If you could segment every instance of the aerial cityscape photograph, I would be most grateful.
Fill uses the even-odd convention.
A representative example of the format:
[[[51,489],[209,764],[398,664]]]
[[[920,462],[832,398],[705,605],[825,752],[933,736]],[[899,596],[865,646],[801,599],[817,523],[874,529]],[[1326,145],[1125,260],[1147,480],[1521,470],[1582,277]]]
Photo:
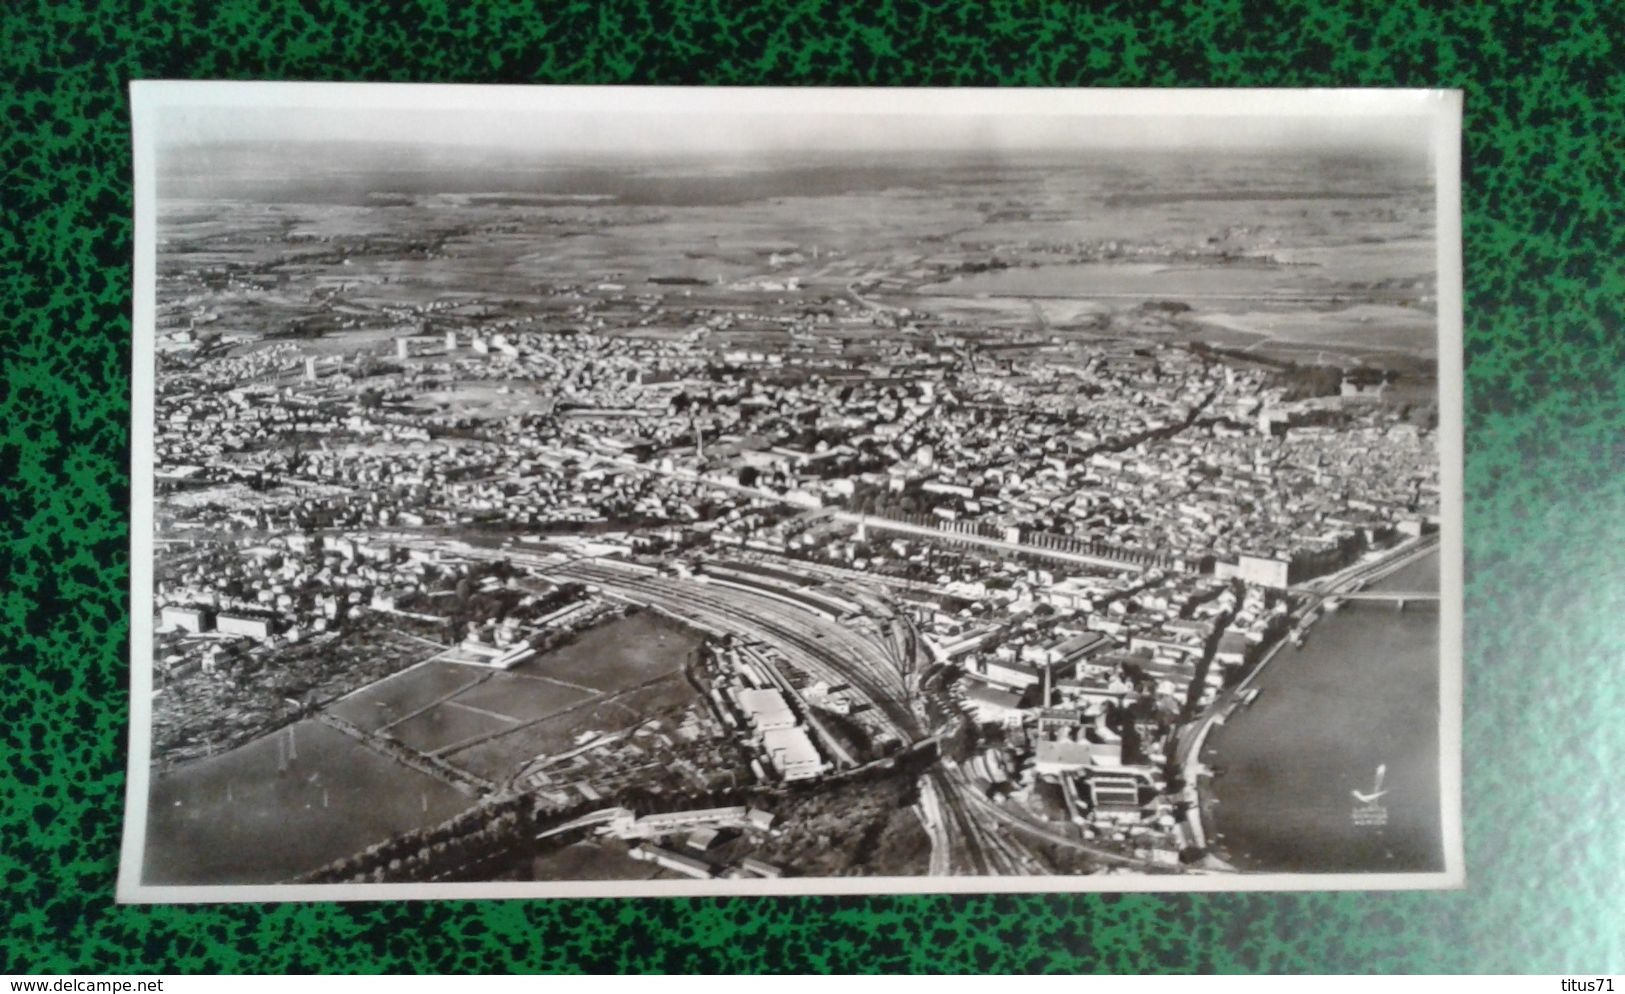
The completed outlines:
[[[173,85],[137,102],[137,177],[146,169],[147,315],[138,315],[138,517],[133,742],[123,899],[274,899],[280,892],[364,897],[1043,889],[1169,889],[1450,884],[1453,654],[1440,624],[1455,608],[1442,564],[1453,553],[1441,381],[1438,117],[1400,100],[1385,112],[1270,114],[1208,102],[1113,106],[1110,97],[930,93],[582,91]]]

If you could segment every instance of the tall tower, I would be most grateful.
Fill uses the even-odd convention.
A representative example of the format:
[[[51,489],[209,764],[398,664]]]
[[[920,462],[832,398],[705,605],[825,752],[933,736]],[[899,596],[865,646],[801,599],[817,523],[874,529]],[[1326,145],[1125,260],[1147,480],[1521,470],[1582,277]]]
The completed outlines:
[[[304,362],[304,378],[308,381],[314,382],[318,379],[317,364],[317,358],[313,356],[307,356]]]
[[[696,417],[691,416],[691,423],[695,440],[696,460],[704,460],[703,445],[703,437]]]

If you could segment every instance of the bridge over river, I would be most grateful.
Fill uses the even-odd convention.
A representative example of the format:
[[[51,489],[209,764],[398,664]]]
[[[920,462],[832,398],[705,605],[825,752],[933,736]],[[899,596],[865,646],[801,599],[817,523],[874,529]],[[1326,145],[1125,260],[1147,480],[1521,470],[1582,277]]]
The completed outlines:
[[[1331,595],[1338,601],[1368,601],[1405,603],[1410,602],[1437,602],[1441,599],[1439,591],[1407,590],[1365,590]]]

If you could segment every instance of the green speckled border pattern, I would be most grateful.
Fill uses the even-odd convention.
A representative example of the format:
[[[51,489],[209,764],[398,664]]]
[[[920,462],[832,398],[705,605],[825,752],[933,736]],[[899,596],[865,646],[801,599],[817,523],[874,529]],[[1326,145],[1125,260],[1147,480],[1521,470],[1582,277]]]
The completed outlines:
[[[18,3],[0,12],[0,495],[0,840],[5,972],[558,971],[966,971],[1625,972],[1625,737],[1621,623],[1625,616],[1625,327],[1620,175],[1625,162],[1625,6],[1617,3],[1393,4],[1173,2],[1116,5],[1106,14],[1072,3],[575,2],[571,4],[258,2]],[[127,82],[138,77],[514,83],[1107,86],[1438,86],[1465,90],[1466,592],[1465,811],[1468,889],[1443,893],[994,896],[121,907],[113,902],[123,800],[127,712],[131,193]]]

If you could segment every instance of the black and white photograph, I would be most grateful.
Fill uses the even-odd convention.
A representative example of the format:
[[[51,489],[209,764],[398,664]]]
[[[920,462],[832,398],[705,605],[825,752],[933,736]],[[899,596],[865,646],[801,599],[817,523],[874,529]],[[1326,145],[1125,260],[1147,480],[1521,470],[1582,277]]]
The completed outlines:
[[[922,892],[1426,889],[1461,886],[1461,355],[1459,94],[1427,91],[782,89],[147,82],[132,85],[136,216],[130,771],[119,899],[150,902]]]

